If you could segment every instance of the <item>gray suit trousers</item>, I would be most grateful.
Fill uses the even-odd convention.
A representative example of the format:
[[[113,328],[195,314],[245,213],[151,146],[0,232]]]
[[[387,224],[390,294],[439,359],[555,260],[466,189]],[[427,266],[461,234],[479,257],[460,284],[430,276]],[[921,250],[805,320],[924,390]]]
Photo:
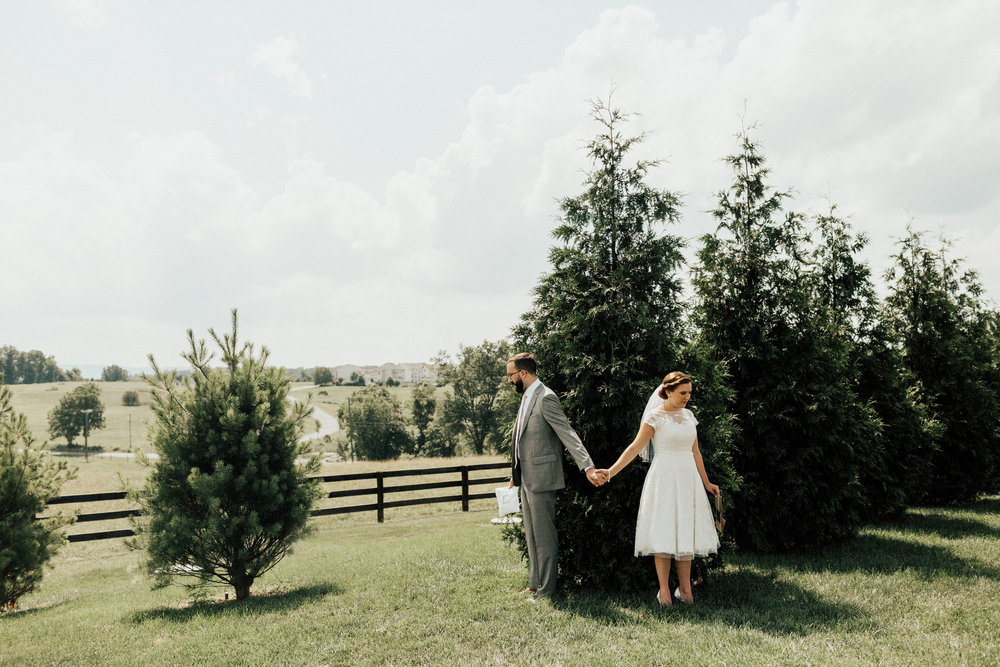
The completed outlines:
[[[527,491],[522,485],[520,495],[529,564],[529,575],[528,586],[539,594],[551,597],[556,592],[558,572],[558,535],[555,523],[556,491],[534,492]]]

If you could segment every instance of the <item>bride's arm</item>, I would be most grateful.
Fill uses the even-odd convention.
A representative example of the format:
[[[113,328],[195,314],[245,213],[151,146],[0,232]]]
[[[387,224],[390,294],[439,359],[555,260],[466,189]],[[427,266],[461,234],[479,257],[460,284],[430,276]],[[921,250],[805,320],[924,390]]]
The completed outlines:
[[[640,453],[652,436],[654,431],[653,427],[647,423],[643,423],[637,435],[633,441],[623,452],[617,461],[609,470],[610,477],[613,477],[624,468]]]
[[[699,449],[697,437],[695,439],[692,450],[697,469],[706,490],[713,495],[719,495],[719,487],[716,485],[709,482],[704,465],[702,456]]]

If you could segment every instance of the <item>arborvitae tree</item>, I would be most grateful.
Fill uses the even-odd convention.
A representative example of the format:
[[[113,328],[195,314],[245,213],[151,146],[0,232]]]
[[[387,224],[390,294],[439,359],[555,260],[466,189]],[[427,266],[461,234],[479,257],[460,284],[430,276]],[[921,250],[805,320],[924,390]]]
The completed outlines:
[[[349,399],[349,403],[341,406],[338,411],[338,418],[353,445],[355,458],[368,460],[386,460],[398,458],[401,454],[412,451],[413,445],[399,401],[382,386],[372,385],[354,392]]]
[[[105,427],[104,412],[104,406],[100,399],[101,389],[94,382],[89,382],[74,389],[62,398],[59,402],[48,414],[49,432],[52,437],[65,437],[71,447],[75,438],[83,433],[85,429],[89,429],[88,433]],[[90,410],[89,414],[82,411]]]
[[[234,587],[237,599],[246,599],[255,580],[276,565],[288,553],[293,543],[306,534],[310,508],[318,493],[318,484],[307,477],[318,470],[319,463],[315,456],[302,465],[295,462],[308,454],[309,446],[297,440],[312,409],[303,403],[288,401],[289,381],[282,369],[267,366],[269,351],[263,347],[258,355],[252,343],[241,343],[237,337],[237,313],[233,311],[231,332],[220,337],[211,328],[209,332],[221,352],[222,368],[212,368],[213,353],[188,330],[189,351],[182,355],[192,365],[193,377],[180,383],[176,371],[162,371],[150,355],[154,375],[145,377],[153,389],[151,441],[159,455],[143,489],[133,494],[145,513],[133,521],[138,537],[131,546],[147,548],[146,568],[160,587],[179,576],[191,589],[221,584]]]
[[[900,513],[909,504],[923,497],[930,471],[933,453],[937,450],[940,427],[930,417],[927,407],[918,400],[912,375],[904,366],[898,344],[892,337],[874,288],[869,267],[858,259],[858,255],[868,244],[867,234],[853,234],[849,222],[838,216],[834,205],[829,212],[814,219],[818,238],[813,252],[818,300],[852,343],[850,368],[854,370],[852,381],[859,399],[873,410],[881,425],[879,436],[859,448],[859,479],[865,500],[862,519],[872,520]]]
[[[516,401],[511,401],[505,385],[505,374],[506,362],[512,355],[510,345],[505,341],[484,341],[480,346],[461,346],[457,362],[443,354],[437,359],[438,375],[450,385],[451,392],[446,392],[441,400],[442,408],[442,426],[462,436],[474,453],[479,455],[489,451],[498,451],[504,442],[517,408]]]
[[[692,371],[696,390],[707,403],[713,399],[713,385],[703,384],[708,372],[682,363],[680,354],[685,342],[680,296],[683,284],[676,274],[682,263],[682,239],[662,232],[664,224],[677,222],[679,199],[674,193],[647,185],[646,176],[658,162],[641,160],[626,165],[626,159],[645,135],[624,137],[621,128],[627,117],[603,101],[592,102],[592,116],[602,130],[587,146],[592,163],[582,195],[561,199],[561,220],[554,233],[557,243],[549,255],[552,270],[535,287],[533,306],[515,329],[517,351],[533,352],[538,362],[540,379],[560,395],[565,412],[599,468],[612,464],[636,434],[648,396],[670,370]],[[565,456],[567,487],[557,505],[560,577],[564,585],[632,588],[649,584],[653,572],[649,560],[633,557],[635,521],[646,465],[636,461],[611,483],[595,490]],[[707,465],[718,466],[729,443],[718,440],[704,450]],[[700,422],[699,433],[725,434],[723,429],[713,429],[712,415],[701,414],[693,403]],[[507,533],[523,547],[523,533],[514,527]]]
[[[947,502],[973,500],[980,493],[992,492],[1000,488],[1000,402],[994,339],[991,334],[996,316],[984,306],[981,287],[974,271],[964,271],[961,261],[948,256],[948,244],[945,240],[939,250],[928,248],[923,233],[908,229],[906,236],[898,242],[898,251],[886,276],[890,291],[886,301],[893,335],[902,342],[903,362],[919,382],[920,391],[942,429],[940,449],[933,456],[933,467],[926,492],[928,502]]]
[[[26,424],[24,415],[14,412],[9,388],[0,382],[0,611],[14,607],[20,597],[31,592],[41,580],[44,566],[66,540],[60,528],[73,521],[74,516],[61,513],[43,520],[35,519],[45,508],[48,501],[57,496],[63,483],[75,475],[64,461],[59,461],[33,448],[34,439]]]
[[[877,434],[877,424],[855,395],[850,357],[851,343],[825,308],[816,302],[803,255],[806,241],[800,215],[781,211],[787,192],[777,192],[766,183],[765,159],[745,129],[740,135],[740,151],[726,158],[734,173],[734,184],[718,194],[718,206],[712,212],[719,224],[716,233],[703,236],[694,275],[696,297],[695,320],[706,345],[727,362],[735,395],[730,406],[740,426],[734,460],[743,483],[736,495],[729,526],[738,542],[747,547],[770,550],[827,543],[853,533],[863,507],[856,452]]]

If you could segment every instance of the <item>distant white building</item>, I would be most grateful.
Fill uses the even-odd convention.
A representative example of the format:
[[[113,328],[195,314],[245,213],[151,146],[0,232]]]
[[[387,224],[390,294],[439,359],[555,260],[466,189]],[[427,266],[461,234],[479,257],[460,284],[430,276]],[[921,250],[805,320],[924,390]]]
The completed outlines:
[[[362,367],[354,365],[344,365],[335,367],[333,371],[335,380],[341,379],[345,382],[349,382],[353,374],[358,373],[364,377],[367,384],[376,383],[384,383],[391,378],[398,382],[408,384],[431,383],[437,380],[437,373],[434,365],[426,363],[386,363],[376,367]]]

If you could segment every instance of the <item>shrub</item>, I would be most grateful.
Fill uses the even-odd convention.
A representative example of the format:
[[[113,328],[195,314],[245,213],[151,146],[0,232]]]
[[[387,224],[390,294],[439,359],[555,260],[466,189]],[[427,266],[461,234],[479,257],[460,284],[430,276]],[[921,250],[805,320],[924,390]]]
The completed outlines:
[[[138,392],[131,390],[124,392],[122,396],[122,405],[127,406],[138,406],[140,402]]]

